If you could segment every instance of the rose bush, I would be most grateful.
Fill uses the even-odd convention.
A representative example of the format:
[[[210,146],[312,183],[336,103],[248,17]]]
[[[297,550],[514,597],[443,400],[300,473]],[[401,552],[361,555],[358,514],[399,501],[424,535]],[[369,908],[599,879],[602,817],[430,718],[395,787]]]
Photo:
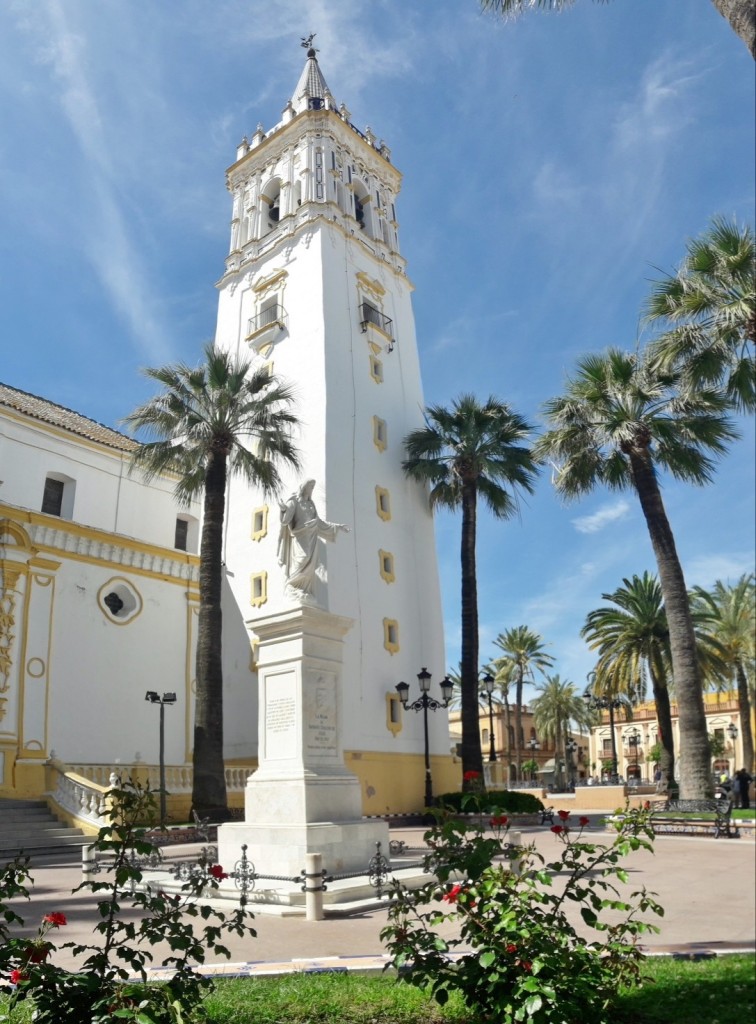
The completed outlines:
[[[389,923],[381,932],[401,981],[429,988],[442,1005],[454,989],[460,991],[471,1010],[503,1024],[573,1024],[610,1024],[612,1003],[619,986],[640,981],[642,956],[637,944],[640,934],[658,929],[645,916],[664,913],[645,888],[625,895],[618,888],[629,880],[621,862],[632,850],[651,849],[652,833],[644,812],[629,812],[612,840],[602,844],[584,837],[585,817],[572,830],[567,811],[560,814],[561,824],[553,826],[558,853],[547,861],[533,847],[514,849],[508,845],[509,825],[502,815],[488,818],[491,829],[441,813],[424,838],[430,849],[424,868],[435,877],[414,892],[395,882],[388,911]]]
[[[222,866],[201,862],[175,895],[150,889],[144,883],[140,859],[161,857],[159,849],[143,838],[144,822],[155,817],[155,798],[151,790],[129,783],[109,792],[111,824],[101,829],[93,845],[98,854],[109,857],[109,870],[102,881],[86,880],[73,893],[88,891],[96,895],[98,918],[92,943],[65,942],[58,948],[70,950],[81,962],[76,972],[54,964],[55,946],[49,934],[68,923],[64,914],[56,910],[45,914],[35,939],[14,936],[13,932],[24,922],[8,901],[28,896],[32,881],[26,860],[16,860],[0,870],[0,975],[15,987],[11,1000],[11,1021],[16,1002],[30,996],[35,1005],[34,1024],[60,1024],[64,1021],[98,1024],[115,1019],[132,1024],[191,1024],[207,1020],[202,1005],[203,992],[212,982],[195,971],[209,955],[228,958],[231,954],[222,941],[226,934],[255,936],[242,898],[237,909],[226,915],[200,902],[204,892],[213,892],[227,875]],[[148,984],[147,968],[152,965],[157,944],[167,945],[170,952],[160,958],[160,965],[173,970],[172,978],[164,984]]]

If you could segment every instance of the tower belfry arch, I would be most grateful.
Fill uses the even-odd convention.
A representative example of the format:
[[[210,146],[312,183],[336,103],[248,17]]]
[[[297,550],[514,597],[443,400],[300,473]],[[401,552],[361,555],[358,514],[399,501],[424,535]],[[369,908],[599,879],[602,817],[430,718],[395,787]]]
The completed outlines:
[[[251,777],[247,795],[247,822],[288,792],[293,812],[309,821],[416,809],[422,805],[423,749],[421,724],[401,710],[394,686],[426,665],[437,680],[445,675],[442,617],[432,517],[425,490],[402,473],[403,437],[422,424],[423,397],[407,266],[400,251],[396,205],[402,182],[387,145],[370,130],[357,128],[345,103],[337,103],[325,79],[309,35],[304,68],[277,124],[243,139],[226,176],[232,202],[231,246],[220,282],[216,344],[251,357],[294,387],[300,425],[295,441],[301,453],[302,473],[287,478],[279,501],[268,501],[237,478],[229,484],[226,553],[228,582],[252,636],[259,682],[258,772]],[[307,481],[316,518],[326,526],[347,527],[311,537],[312,574],[304,590],[280,557],[286,510]],[[431,753],[437,792],[454,785],[446,716],[440,713],[431,724]]]

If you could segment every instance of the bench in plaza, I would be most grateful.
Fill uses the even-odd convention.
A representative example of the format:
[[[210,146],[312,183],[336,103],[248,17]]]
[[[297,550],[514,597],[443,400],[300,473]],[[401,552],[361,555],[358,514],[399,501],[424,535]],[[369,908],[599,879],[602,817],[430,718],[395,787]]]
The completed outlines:
[[[735,838],[739,836],[738,828],[732,825],[732,801],[726,798],[715,799],[679,800],[670,800],[659,810],[652,813],[651,821],[655,834],[713,834],[716,839],[722,836],[729,838]]]

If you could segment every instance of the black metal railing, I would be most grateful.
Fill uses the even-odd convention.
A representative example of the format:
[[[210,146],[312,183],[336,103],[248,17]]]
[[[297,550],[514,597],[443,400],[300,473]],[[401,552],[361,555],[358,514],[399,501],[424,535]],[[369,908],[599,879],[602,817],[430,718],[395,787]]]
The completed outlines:
[[[271,326],[275,325],[282,329],[285,327],[286,319],[286,313],[282,305],[277,303],[277,304],[264,308],[260,313],[248,320],[248,337],[265,327]]]
[[[366,301],[361,304],[361,323],[362,333],[366,332],[369,324],[375,325],[387,335],[393,337],[392,325],[393,321],[379,310]]]

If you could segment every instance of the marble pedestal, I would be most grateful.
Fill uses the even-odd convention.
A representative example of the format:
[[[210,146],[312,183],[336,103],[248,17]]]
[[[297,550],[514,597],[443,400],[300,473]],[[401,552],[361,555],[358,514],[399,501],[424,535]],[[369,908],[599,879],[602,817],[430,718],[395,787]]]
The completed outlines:
[[[241,856],[241,845],[246,844],[248,857],[258,874],[297,876],[303,870],[307,853],[321,853],[326,872],[366,871],[378,840],[388,855],[388,826],[382,822],[363,819],[360,781],[344,766],[341,721],[342,641],[354,621],[306,604],[248,622],[258,639],[259,723],[259,769],[247,780],[244,823],[228,823],[218,829],[219,862],[230,871]],[[276,886],[261,880],[256,889]]]

